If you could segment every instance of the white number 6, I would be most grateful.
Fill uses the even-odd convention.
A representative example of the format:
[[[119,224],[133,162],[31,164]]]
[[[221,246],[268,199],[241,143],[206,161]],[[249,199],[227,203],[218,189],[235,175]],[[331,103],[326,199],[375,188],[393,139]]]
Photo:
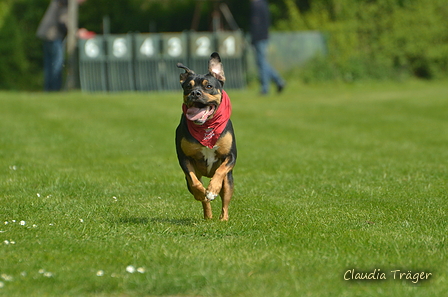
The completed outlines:
[[[86,55],[90,58],[97,58],[99,55],[100,50],[98,45],[95,41],[94,39],[88,39],[85,44],[84,48]]]

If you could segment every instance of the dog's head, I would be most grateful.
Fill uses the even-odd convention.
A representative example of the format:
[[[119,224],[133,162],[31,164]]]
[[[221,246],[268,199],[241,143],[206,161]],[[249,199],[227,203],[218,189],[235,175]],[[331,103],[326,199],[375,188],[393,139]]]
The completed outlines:
[[[179,62],[176,66],[185,70],[185,73],[180,74],[180,80],[183,90],[184,103],[187,107],[186,118],[191,121],[200,126],[213,116],[221,103],[223,87],[225,81],[225,77],[220,57],[218,53],[214,52],[210,57],[208,66],[209,73],[203,75],[199,75]]]

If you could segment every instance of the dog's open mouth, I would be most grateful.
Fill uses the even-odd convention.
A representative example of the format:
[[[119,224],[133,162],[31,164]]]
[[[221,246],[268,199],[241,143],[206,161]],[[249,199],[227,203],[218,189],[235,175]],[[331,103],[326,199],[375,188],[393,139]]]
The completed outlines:
[[[214,113],[216,108],[215,105],[211,104],[212,105],[207,105],[200,103],[196,103],[189,107],[188,108],[186,114],[187,119],[194,122],[198,124],[203,124]]]

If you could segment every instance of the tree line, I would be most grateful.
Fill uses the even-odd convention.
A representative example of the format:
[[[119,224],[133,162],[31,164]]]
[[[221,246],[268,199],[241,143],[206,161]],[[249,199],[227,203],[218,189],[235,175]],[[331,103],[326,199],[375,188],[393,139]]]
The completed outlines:
[[[448,7],[445,0],[269,0],[272,17],[272,30],[292,31],[317,30],[326,33],[329,53],[325,56],[317,57],[296,74],[306,81],[327,80],[391,79],[415,76],[430,79],[448,76]],[[211,13],[217,1],[179,0],[88,0],[79,9],[79,25],[99,34],[103,32],[103,16],[109,16],[111,34],[133,32],[175,32],[190,30],[197,6],[201,5],[198,21],[198,31],[208,31],[211,27]],[[50,0],[0,0],[0,89],[31,90],[40,89],[42,84],[42,43],[35,35],[36,29],[48,5]],[[247,32],[249,25],[249,1],[233,0],[224,0],[230,9],[237,23],[242,30]]]

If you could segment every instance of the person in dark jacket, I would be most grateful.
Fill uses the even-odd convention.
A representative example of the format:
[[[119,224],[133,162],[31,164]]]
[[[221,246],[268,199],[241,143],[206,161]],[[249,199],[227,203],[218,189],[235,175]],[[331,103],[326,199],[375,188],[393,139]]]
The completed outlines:
[[[259,71],[259,76],[261,84],[261,94],[268,94],[270,82],[273,81],[277,86],[277,91],[280,92],[284,89],[285,83],[281,76],[277,72],[268,62],[266,58],[266,54],[269,36],[270,18],[270,14],[267,1],[265,0],[251,0],[250,30],[252,43],[256,52],[256,60]]]

